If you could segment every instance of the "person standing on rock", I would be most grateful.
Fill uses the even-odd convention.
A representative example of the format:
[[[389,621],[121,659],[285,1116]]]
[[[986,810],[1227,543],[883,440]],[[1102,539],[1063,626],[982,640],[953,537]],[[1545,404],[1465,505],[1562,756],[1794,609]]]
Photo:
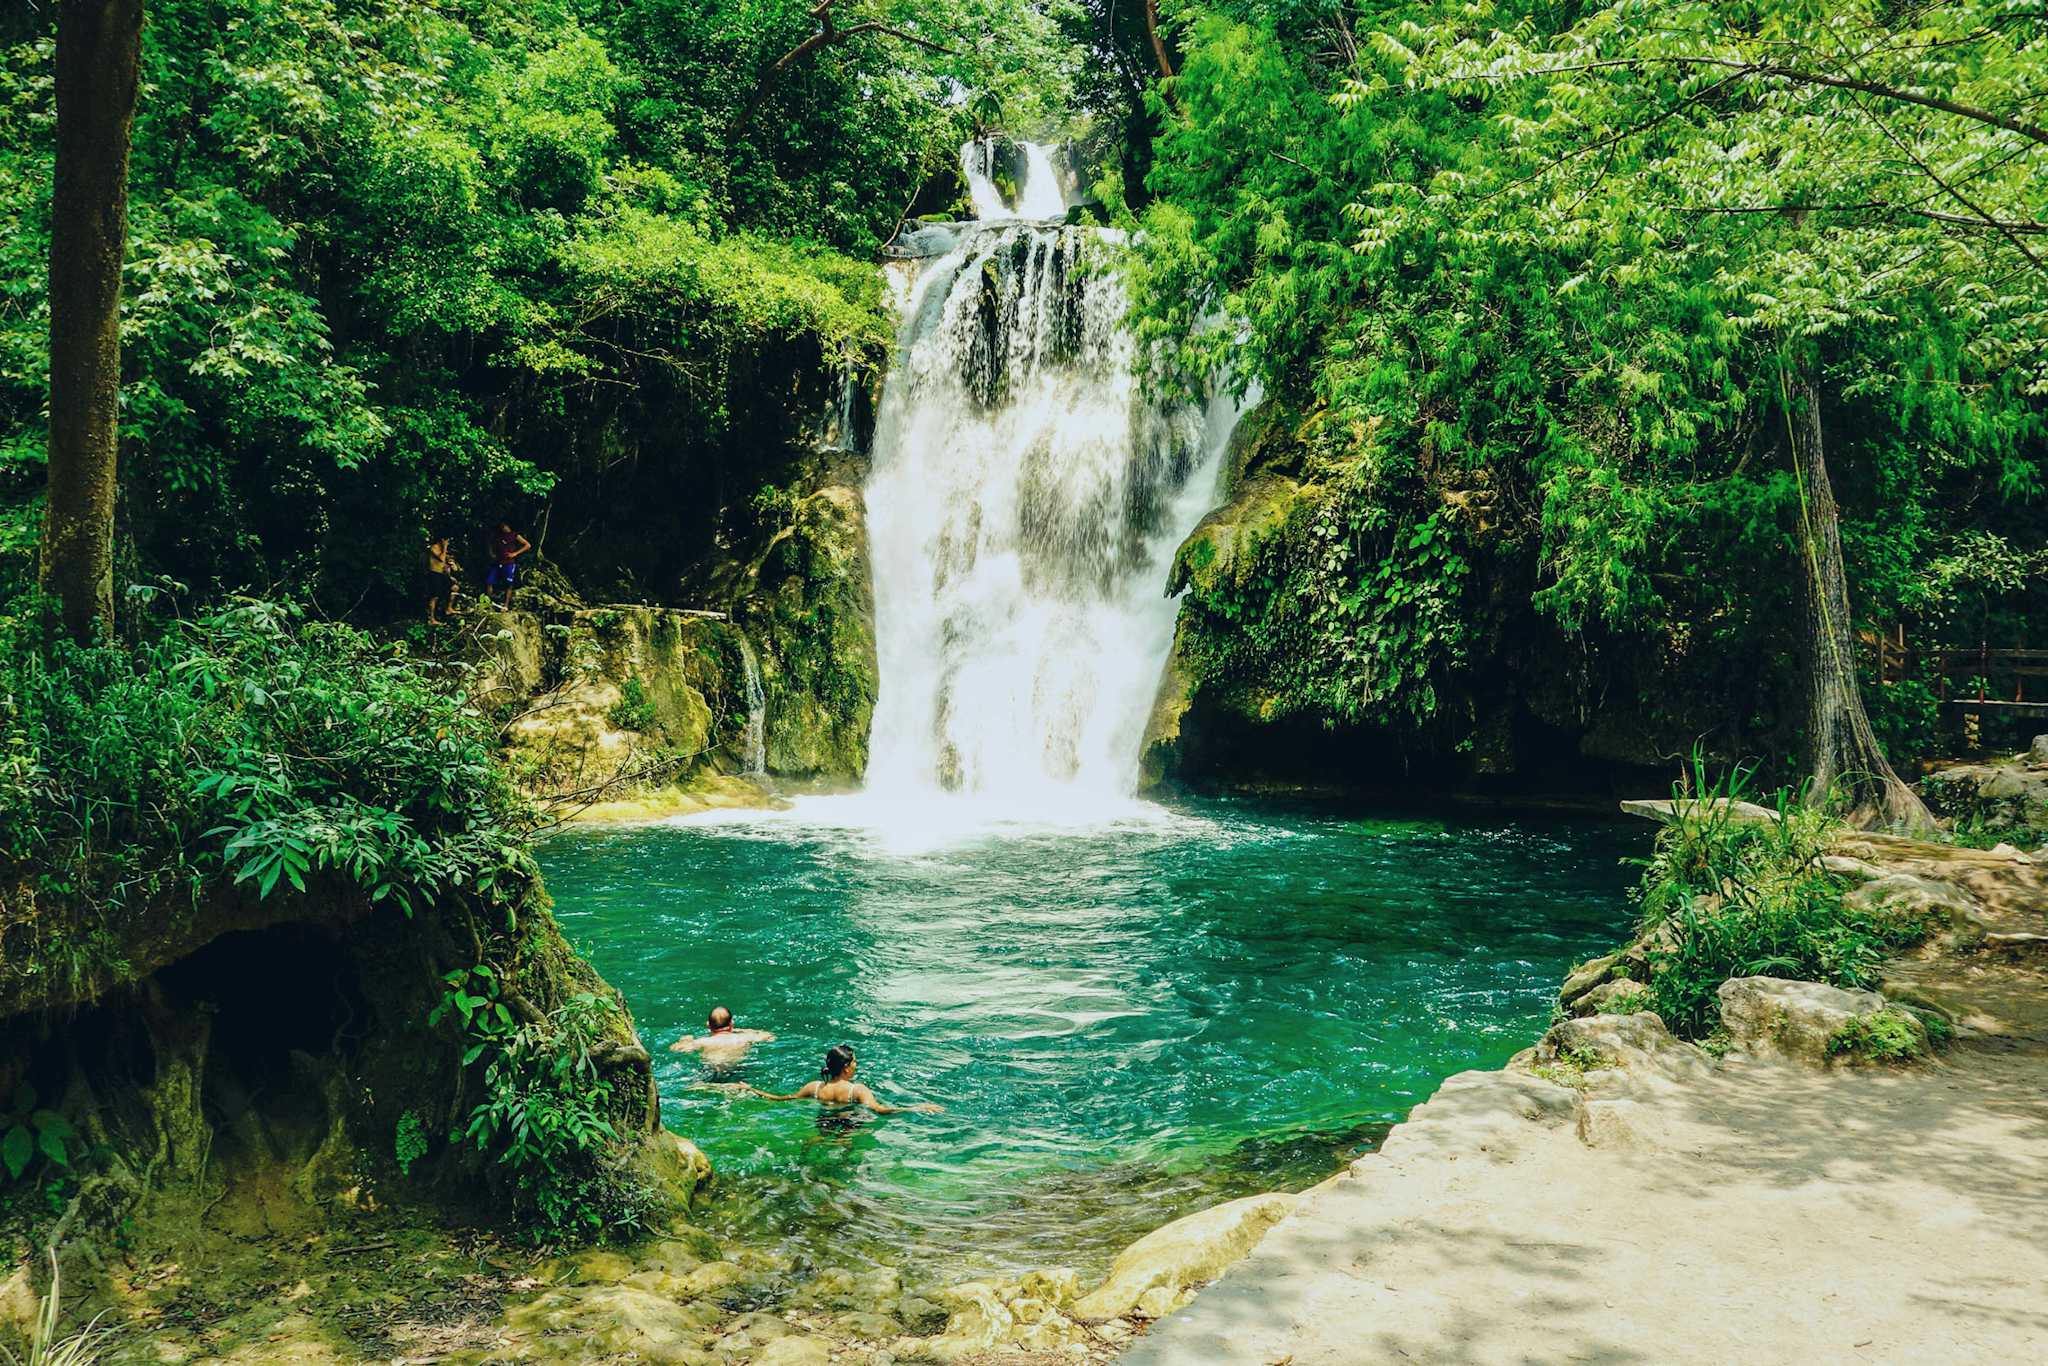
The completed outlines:
[[[753,1044],[773,1041],[777,1036],[767,1031],[736,1028],[731,1010],[719,1004],[710,1011],[707,1023],[709,1032],[701,1036],[686,1036],[669,1045],[672,1052],[695,1052],[702,1058],[707,1068],[720,1069],[731,1067],[741,1061]]]
[[[424,569],[427,592],[427,621],[430,626],[441,625],[444,617],[453,617],[456,589],[454,573],[459,566],[450,552],[449,537],[443,534],[429,539],[425,548]]]
[[[808,1083],[796,1093],[785,1095],[772,1094],[751,1086],[744,1086],[745,1093],[770,1101],[814,1100],[826,1106],[863,1106],[879,1114],[909,1113],[940,1114],[944,1107],[928,1102],[897,1106],[880,1101],[868,1087],[854,1080],[856,1065],[854,1049],[841,1043],[827,1050],[819,1079]]]
[[[502,522],[491,541],[495,562],[485,581],[486,596],[492,588],[502,589],[501,606],[509,610],[511,596],[518,577],[517,557],[532,549],[531,543],[522,535],[514,530],[509,522]]]

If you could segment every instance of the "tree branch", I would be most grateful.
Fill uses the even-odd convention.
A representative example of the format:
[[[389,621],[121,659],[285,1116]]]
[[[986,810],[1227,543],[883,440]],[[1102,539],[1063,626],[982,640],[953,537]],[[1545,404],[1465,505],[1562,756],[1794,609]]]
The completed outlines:
[[[2022,121],[2017,118],[1872,81],[1808,71],[1775,63],[1758,63],[1699,56],[1648,56],[1607,59],[1531,69],[1518,75],[1549,75],[1585,70],[1661,65],[1706,66],[1731,70],[1738,75],[1755,75],[1860,92],[1889,100],[1934,109],[2019,134],[2043,145],[2048,145],[2048,128]],[[1517,75],[1481,76],[1463,79],[1498,80],[1518,79]]]

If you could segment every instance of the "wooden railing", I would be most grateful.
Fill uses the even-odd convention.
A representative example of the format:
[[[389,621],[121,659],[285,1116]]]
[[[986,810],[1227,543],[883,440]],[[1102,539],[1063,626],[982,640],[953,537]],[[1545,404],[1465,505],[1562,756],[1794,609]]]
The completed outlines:
[[[1976,710],[2013,709],[2048,712],[2048,649],[1998,648],[1981,645],[1975,649],[1946,648],[1928,653],[1937,682],[1937,695],[1944,705]]]

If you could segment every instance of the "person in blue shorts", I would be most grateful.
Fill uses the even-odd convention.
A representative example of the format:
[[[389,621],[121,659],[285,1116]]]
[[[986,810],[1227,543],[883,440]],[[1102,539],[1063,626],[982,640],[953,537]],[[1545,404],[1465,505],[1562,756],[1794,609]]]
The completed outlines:
[[[501,589],[501,605],[509,610],[511,594],[518,578],[519,568],[516,562],[519,556],[532,549],[531,543],[522,535],[513,530],[509,522],[502,522],[492,540],[494,563],[485,580],[485,590],[487,597],[491,589]]]

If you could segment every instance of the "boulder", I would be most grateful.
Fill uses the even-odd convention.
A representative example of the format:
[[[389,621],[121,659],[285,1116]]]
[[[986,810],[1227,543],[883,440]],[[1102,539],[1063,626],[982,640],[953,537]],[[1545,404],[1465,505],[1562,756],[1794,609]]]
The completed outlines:
[[[1965,891],[1948,881],[1901,872],[1887,874],[1852,891],[1843,900],[1847,908],[1892,919],[1920,923],[1930,930],[1946,929],[1957,930],[1972,938],[1982,935],[1975,902]]]
[[[1211,1280],[1252,1251],[1270,1229],[1293,1210],[1296,1196],[1274,1193],[1237,1199],[1172,1222],[1140,1239],[1116,1259],[1107,1280],[1073,1306],[1074,1316],[1084,1320],[1112,1319],[1134,1311],[1147,1292],[1164,1287],[1172,1291],[1186,1290]]]
[[[1695,1074],[1710,1065],[1700,1050],[1673,1037],[1660,1017],[1647,1010],[1628,1014],[1597,1015],[1560,1021],[1547,1031],[1536,1047],[1536,1063],[1548,1066],[1561,1062],[1610,1067],[1640,1075],[1676,1077]]]
[[[1842,989],[1819,983],[1768,977],[1745,977],[1725,981],[1718,989],[1723,1024],[1736,1046],[1754,1056],[1821,1066],[1830,1064],[1829,1041],[1853,1020],[1885,1009],[1886,999],[1876,992]]]
[[[1610,954],[1581,963],[1570,971],[1559,991],[1559,1005],[1568,1009],[1582,997],[1607,980],[1617,968],[1621,954]]]
[[[709,1182],[713,1174],[709,1159],[693,1142],[663,1128],[648,1136],[642,1147],[648,1161],[649,1170],[677,1203],[686,1204]]]
[[[828,1366],[832,1359],[830,1344],[821,1338],[791,1335],[775,1339],[746,1359],[750,1366]]]
[[[1936,814],[1960,822],[1992,828],[2048,825],[2048,764],[2038,760],[2032,751],[2018,760],[1984,764],[1957,764],[1929,774],[1920,784],[1921,795]]]
[[[1634,1013],[1641,1008],[1641,1001],[1647,997],[1648,988],[1640,981],[1624,976],[1603,982],[1578,997],[1568,1008],[1571,1015],[1580,1017],[1608,1013]]]
[[[2027,754],[2029,764],[2035,767],[2048,767],[2048,734],[2034,736]]]

